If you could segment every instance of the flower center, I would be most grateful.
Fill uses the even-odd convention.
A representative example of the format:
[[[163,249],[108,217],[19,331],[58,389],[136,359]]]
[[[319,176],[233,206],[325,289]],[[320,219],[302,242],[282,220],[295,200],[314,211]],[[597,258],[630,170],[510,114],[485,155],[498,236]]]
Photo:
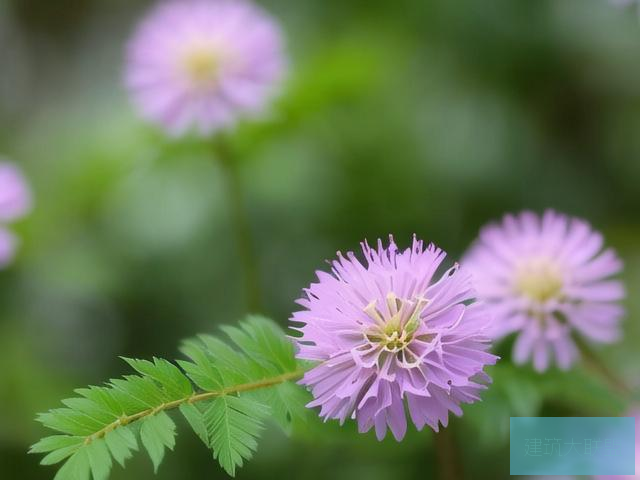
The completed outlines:
[[[385,314],[379,311],[374,300],[363,310],[376,324],[369,327],[365,333],[366,340],[370,343],[376,344],[386,351],[393,353],[397,353],[405,349],[411,342],[416,331],[420,325],[420,316],[428,303],[428,299],[420,298],[409,300],[398,298],[394,293],[388,293],[386,300],[389,313]]]
[[[217,81],[220,68],[221,59],[219,54],[213,46],[204,44],[194,44],[185,50],[181,57],[181,66],[185,75],[192,84],[199,88],[206,88],[215,85]]]
[[[563,285],[563,277],[559,265],[546,257],[540,257],[528,261],[519,266],[515,278],[515,288],[517,292],[541,303],[560,296]]]

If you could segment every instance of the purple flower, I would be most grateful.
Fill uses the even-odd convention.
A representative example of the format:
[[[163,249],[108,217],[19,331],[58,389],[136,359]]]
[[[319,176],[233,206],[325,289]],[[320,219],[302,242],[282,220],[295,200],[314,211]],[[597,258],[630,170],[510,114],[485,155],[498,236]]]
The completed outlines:
[[[144,117],[165,127],[171,134],[179,135],[195,128],[203,136],[231,125],[244,115],[257,115],[276,91],[286,68],[281,31],[277,23],[260,8],[244,0],[170,0],[160,4],[142,22],[129,45],[126,72],[126,83],[138,108]]]
[[[501,224],[493,224],[483,228],[478,239],[462,263],[472,271],[479,298],[487,303],[493,315],[491,334],[495,340],[514,332],[519,332],[514,347],[514,361],[519,364],[526,363],[532,355],[534,368],[539,372],[546,371],[553,357],[560,368],[568,369],[578,357],[577,348],[570,335],[576,332],[595,342],[613,342],[619,337],[619,322],[624,312],[618,302],[625,296],[622,282],[608,278],[622,270],[622,263],[612,249],[602,250],[603,240],[602,235],[594,231],[587,222],[548,210],[542,217],[530,212],[505,216]]]
[[[6,224],[16,220],[27,214],[31,207],[32,203],[32,197],[25,179],[19,169],[12,164],[6,162],[0,161],[0,268],[4,267],[11,262],[14,256],[17,245],[17,240],[13,234],[5,228]]]
[[[31,195],[26,182],[22,174],[18,168],[12,164],[0,161],[0,223],[5,223],[13,221],[25,215],[31,207]]]
[[[474,301],[470,277],[456,265],[448,270],[437,281],[435,275],[446,254],[431,244],[425,249],[422,242],[414,238],[411,248],[399,252],[391,236],[387,248],[380,242],[375,250],[365,242],[362,247],[366,263],[361,263],[352,252],[333,261],[331,273],[317,272],[318,282],[312,283],[298,302],[306,310],[293,313],[292,319],[301,335],[297,340],[299,359],[321,362],[305,374],[301,383],[309,387],[314,397],[309,407],[321,407],[319,415],[325,419],[338,419],[341,424],[348,418],[356,419],[360,433],[375,428],[378,439],[384,439],[388,425],[397,441],[406,434],[405,404],[413,422],[420,431],[427,424],[437,432],[440,424],[447,427],[449,410],[461,416],[460,403],[474,403],[490,379],[483,371],[484,366],[496,363],[497,357],[487,352],[490,344],[483,331],[489,320],[483,307]]]

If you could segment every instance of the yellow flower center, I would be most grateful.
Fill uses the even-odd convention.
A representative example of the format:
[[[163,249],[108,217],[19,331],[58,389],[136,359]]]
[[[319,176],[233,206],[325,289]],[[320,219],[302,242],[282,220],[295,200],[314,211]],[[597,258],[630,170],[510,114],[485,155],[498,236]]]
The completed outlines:
[[[531,299],[542,303],[560,296],[563,288],[563,277],[560,268],[557,263],[545,257],[538,257],[530,260],[520,265],[517,269],[515,280],[515,288],[517,292]]]
[[[221,59],[220,55],[212,45],[202,44],[197,43],[192,45],[184,51],[181,57],[181,66],[185,75],[192,84],[199,88],[207,88],[215,85],[217,81],[220,68]]]
[[[389,314],[384,316],[377,308],[375,301],[370,303],[364,310],[367,315],[375,321],[375,325],[371,326],[365,334],[367,341],[380,345],[386,352],[397,353],[403,350],[408,346],[420,324],[420,315],[428,303],[427,299],[422,298],[412,301],[401,299],[391,292],[386,298]]]

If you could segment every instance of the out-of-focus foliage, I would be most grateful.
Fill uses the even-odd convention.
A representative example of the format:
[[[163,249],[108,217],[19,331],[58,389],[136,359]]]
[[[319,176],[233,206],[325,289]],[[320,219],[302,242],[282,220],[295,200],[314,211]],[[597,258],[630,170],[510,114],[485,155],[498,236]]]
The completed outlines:
[[[633,294],[640,286],[640,230],[638,188],[640,168],[640,26],[634,10],[614,8],[605,0],[401,0],[393,3],[380,0],[264,0],[263,5],[284,23],[292,59],[291,77],[283,95],[261,122],[243,125],[229,141],[236,152],[262,288],[263,311],[284,326],[302,287],[313,279],[313,271],[338,250],[356,249],[359,241],[393,233],[400,243],[414,233],[435,242],[456,259],[473,239],[480,225],[511,210],[553,208],[591,220],[626,262],[623,278],[630,293],[623,341],[596,352],[610,368],[639,389],[640,300]],[[44,433],[32,419],[76,387],[123,374],[118,355],[135,358],[174,357],[176,340],[234,322],[246,313],[240,266],[232,230],[223,174],[207,146],[188,139],[173,143],[135,117],[121,83],[123,50],[132,28],[152,2],[126,0],[0,0],[0,153],[18,162],[32,181],[36,209],[15,227],[23,246],[12,268],[0,272],[0,346],[5,366],[0,371],[0,478],[34,479],[54,476],[24,451]],[[508,476],[506,433],[509,415],[615,415],[625,410],[625,400],[583,365],[567,373],[553,372],[544,376],[509,365],[509,344],[497,346],[503,361],[493,369],[494,383],[480,404],[469,407],[450,427],[467,478],[499,478]],[[437,454],[431,432],[410,432],[402,445],[357,434],[352,424],[343,428],[310,420],[290,440],[277,429],[266,428],[257,456],[237,474],[239,478],[394,478],[435,477]],[[159,479],[223,476],[207,451],[185,436],[157,474]],[[125,472],[114,468],[114,478],[147,478],[148,458],[132,457]]]

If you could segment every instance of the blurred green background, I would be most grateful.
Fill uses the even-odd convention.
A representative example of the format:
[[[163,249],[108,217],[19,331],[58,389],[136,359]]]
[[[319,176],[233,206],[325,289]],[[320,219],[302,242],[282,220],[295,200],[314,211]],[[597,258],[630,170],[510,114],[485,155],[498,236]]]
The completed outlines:
[[[263,5],[284,23],[292,59],[291,78],[269,121],[242,126],[233,140],[259,274],[263,312],[285,326],[301,290],[338,250],[357,249],[359,240],[392,234],[405,246],[414,232],[459,257],[482,224],[512,210],[553,208],[590,219],[624,258],[629,301],[623,342],[597,351],[604,362],[637,389],[640,385],[640,303],[635,293],[640,283],[640,25],[634,8],[618,9],[603,0],[264,0]],[[55,406],[76,387],[97,383],[129,371],[117,356],[176,358],[179,340],[239,320],[248,310],[223,174],[206,149],[192,141],[171,142],[137,118],[122,86],[123,49],[131,30],[152,2],[135,0],[0,0],[0,153],[20,164],[33,184],[37,209],[16,227],[23,243],[17,262],[0,274],[0,479],[49,479],[56,469],[37,466],[39,459],[24,452],[45,432],[34,420],[35,414]],[[491,370],[496,382],[481,404],[469,405],[448,431],[456,449],[457,468],[465,478],[507,478],[509,415],[618,415],[628,406],[603,380],[581,365],[568,373],[553,371],[543,376],[509,366],[509,344],[496,348],[506,360]],[[353,426],[320,425],[313,417],[290,438],[269,429],[254,460],[239,472],[238,478],[442,478],[431,431],[411,432],[402,444],[355,433]],[[175,453],[168,456],[156,479],[224,478],[224,474],[195,436],[182,429]],[[125,471],[115,468],[114,479],[153,478],[150,460],[139,454]]]

